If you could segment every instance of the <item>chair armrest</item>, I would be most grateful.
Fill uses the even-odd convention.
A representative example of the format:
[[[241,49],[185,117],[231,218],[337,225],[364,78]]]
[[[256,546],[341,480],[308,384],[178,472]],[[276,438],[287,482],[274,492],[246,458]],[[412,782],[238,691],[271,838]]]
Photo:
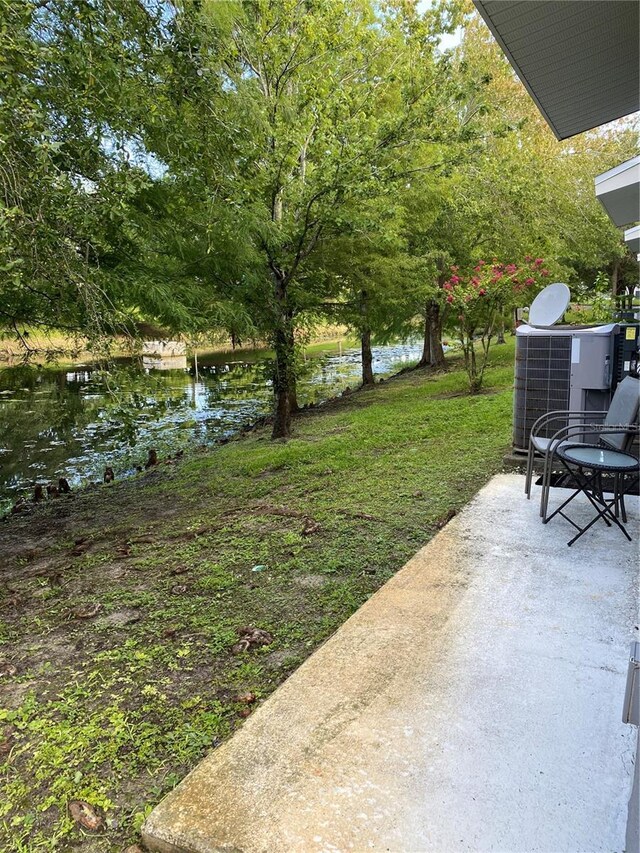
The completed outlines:
[[[617,434],[636,433],[640,432],[638,424],[620,425],[582,424],[570,424],[556,431],[551,438],[549,445],[545,453],[545,458],[554,453],[557,446],[560,442],[570,437],[575,437],[595,432],[599,435],[604,434]]]
[[[600,430],[600,425],[578,424],[570,424],[556,431],[549,440],[550,443],[547,453],[559,443],[567,438],[574,435],[576,436],[588,433],[594,430]]]
[[[592,417],[604,417],[607,413],[606,409],[600,412],[596,411],[578,410],[553,410],[539,417],[534,423],[531,429],[531,435],[536,435],[538,429],[555,420],[561,420],[569,417],[584,416],[588,415]]]

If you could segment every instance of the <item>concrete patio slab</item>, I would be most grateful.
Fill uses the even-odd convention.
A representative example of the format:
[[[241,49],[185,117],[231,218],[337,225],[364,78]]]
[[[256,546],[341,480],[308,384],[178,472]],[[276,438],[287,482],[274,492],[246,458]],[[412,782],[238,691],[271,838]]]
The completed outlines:
[[[231,740],[210,754],[149,816],[142,835],[152,851],[240,851],[622,851],[633,767],[635,730],[621,721],[629,641],[637,637],[638,501],[629,499],[632,544],[600,522],[569,549],[566,544],[574,529],[560,517],[543,527],[536,502],[524,499],[522,476],[503,474],[492,479],[473,501],[300,667],[254,714]],[[571,512],[588,519],[592,511],[585,501],[575,501]]]

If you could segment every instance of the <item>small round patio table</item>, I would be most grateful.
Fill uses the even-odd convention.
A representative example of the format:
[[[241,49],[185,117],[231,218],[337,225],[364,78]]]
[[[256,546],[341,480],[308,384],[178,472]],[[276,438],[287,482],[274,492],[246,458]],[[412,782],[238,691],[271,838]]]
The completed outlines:
[[[601,518],[606,522],[607,526],[617,525],[630,542],[631,538],[618,517],[621,508],[623,521],[627,521],[624,506],[624,476],[631,474],[638,476],[640,461],[629,453],[589,444],[567,444],[556,448],[556,454],[569,474],[575,479],[578,487],[543,523],[546,523],[559,514],[575,527],[579,532],[567,543],[569,547]],[[581,527],[565,514],[563,510],[580,493],[584,493],[596,511],[596,515],[586,526]],[[613,498],[609,500],[605,499],[602,484],[602,473],[614,475]]]

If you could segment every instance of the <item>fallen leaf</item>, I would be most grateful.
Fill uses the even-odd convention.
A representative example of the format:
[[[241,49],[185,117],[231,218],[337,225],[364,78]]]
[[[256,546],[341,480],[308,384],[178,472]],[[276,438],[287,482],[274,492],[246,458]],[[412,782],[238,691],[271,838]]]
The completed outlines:
[[[104,820],[102,816],[95,807],[83,801],[75,800],[71,800],[68,807],[71,818],[85,828],[91,831],[96,831],[104,826]]]
[[[317,522],[311,521],[313,520],[308,520],[304,527],[302,531],[302,536],[308,536],[316,533],[321,530],[321,525]]]
[[[7,662],[0,662],[0,677],[11,677],[17,674],[18,671],[16,666]]]
[[[249,691],[244,693],[238,694],[234,699],[234,701],[243,704],[250,704],[256,701],[256,697],[255,693]]]
[[[176,584],[178,585],[174,585],[171,589],[171,593],[177,595],[178,595],[182,594],[186,592],[188,588],[186,585],[182,584]]]
[[[248,650],[252,647],[264,646],[269,645],[273,642],[273,637],[267,630],[249,626],[238,629],[237,633],[241,639],[231,647],[232,654],[238,654]]]

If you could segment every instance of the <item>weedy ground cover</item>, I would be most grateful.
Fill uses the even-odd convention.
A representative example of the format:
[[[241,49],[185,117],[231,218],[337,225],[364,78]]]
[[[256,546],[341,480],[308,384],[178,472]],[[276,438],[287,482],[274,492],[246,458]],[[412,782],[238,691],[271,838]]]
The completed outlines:
[[[266,429],[125,481],[59,498],[0,525],[0,849],[15,851],[79,849],[104,853],[133,844],[145,815],[208,751],[230,735],[257,706],[500,469],[511,430],[513,342],[494,349],[483,395],[468,396],[465,374],[455,357],[448,373],[408,372],[367,391],[355,393],[296,418],[294,439],[274,444]],[[237,649],[242,628],[259,628],[264,642]],[[77,803],[87,803],[91,811],[83,813]]]

